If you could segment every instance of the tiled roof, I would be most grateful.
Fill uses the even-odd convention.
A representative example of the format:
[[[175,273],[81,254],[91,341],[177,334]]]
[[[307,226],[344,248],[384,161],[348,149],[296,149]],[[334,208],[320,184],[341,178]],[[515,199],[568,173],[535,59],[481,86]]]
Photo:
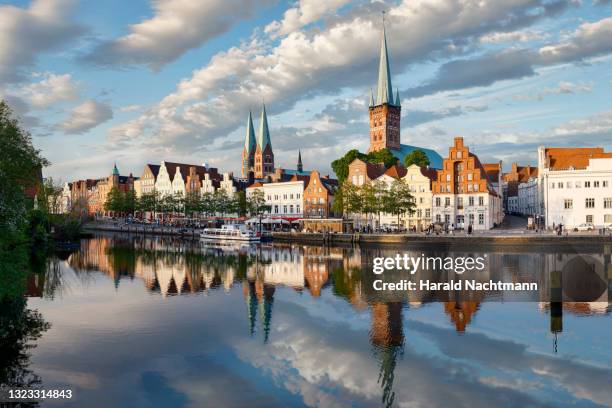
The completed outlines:
[[[420,167],[421,174],[422,174],[427,177],[432,181],[436,181],[437,179],[438,172],[434,169],[430,168]]]
[[[405,167],[400,165],[393,165],[383,173],[393,178],[398,179],[402,178],[406,175],[407,171]]]
[[[499,178],[499,175],[501,171],[501,167],[499,163],[483,163],[482,165],[484,169],[489,181],[492,182],[498,182]]]
[[[552,170],[563,170],[572,168],[577,169],[583,169],[587,167],[591,158],[612,158],[612,153],[605,153],[602,147],[598,147],[596,148],[545,148],[545,154],[547,167]]]

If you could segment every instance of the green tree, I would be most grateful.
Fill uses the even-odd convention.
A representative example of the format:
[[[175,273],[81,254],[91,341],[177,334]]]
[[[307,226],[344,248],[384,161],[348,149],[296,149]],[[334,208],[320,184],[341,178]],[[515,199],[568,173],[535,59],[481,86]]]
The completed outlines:
[[[105,211],[111,212],[117,214],[121,213],[123,210],[123,195],[118,188],[114,187],[108,192],[103,206]]]
[[[200,205],[203,213],[208,217],[213,216],[216,212],[216,205],[213,194],[209,192],[206,192],[201,195],[200,201]]]
[[[234,196],[237,203],[237,212],[240,217],[242,217],[246,216],[248,211],[246,194],[245,191],[238,191]]]
[[[342,157],[333,161],[331,165],[341,185],[348,178],[349,164],[357,158],[366,162],[373,163],[382,163],[388,168],[397,163],[397,159],[389,149],[385,148],[368,154],[364,154],[355,149],[350,150]]]
[[[133,215],[137,208],[137,199],[136,194],[134,190],[128,190],[122,194],[122,213]]]
[[[371,163],[380,163],[384,164],[387,169],[397,163],[397,159],[389,149],[386,148],[369,153],[366,160]]]
[[[404,164],[407,168],[413,164],[419,165],[417,166],[421,167],[427,167],[430,165],[430,161],[428,157],[424,151],[419,149],[415,149],[404,157]]]
[[[7,243],[22,238],[18,236],[25,230],[27,211],[32,208],[33,200],[26,194],[26,190],[35,191],[40,185],[41,178],[40,176],[42,168],[50,163],[40,156],[40,152],[33,147],[31,135],[26,131],[22,129],[18,121],[13,117],[11,109],[4,101],[0,101],[0,151],[2,155],[0,161],[0,241]]]
[[[414,209],[416,205],[414,201],[414,198],[410,192],[410,188],[404,180],[400,179],[398,180],[394,180],[390,187],[385,192],[383,200],[383,211],[390,214],[397,215],[397,223],[399,228],[400,222],[400,216],[407,213],[410,214],[414,213]]]
[[[189,216],[193,218],[195,214],[201,212],[201,206],[200,195],[198,191],[191,191],[186,194],[184,201],[185,213]]]
[[[223,189],[217,189],[213,195],[213,199],[215,203],[216,211],[223,217],[229,212],[230,202],[230,198]]]
[[[249,212],[251,216],[257,216],[259,219],[259,229],[261,232],[261,223],[263,215],[271,210],[271,206],[266,203],[264,191],[261,189],[255,189],[251,195],[247,199],[247,205]]]

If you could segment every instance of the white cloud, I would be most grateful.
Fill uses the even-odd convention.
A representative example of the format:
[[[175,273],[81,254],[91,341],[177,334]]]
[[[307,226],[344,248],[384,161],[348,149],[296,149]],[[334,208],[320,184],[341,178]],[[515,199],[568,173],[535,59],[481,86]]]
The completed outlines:
[[[612,52],[612,16],[592,23],[584,23],[567,39],[557,44],[549,45],[540,48],[539,55],[543,63],[556,63],[579,60]]]
[[[249,109],[256,108],[264,98],[271,114],[290,109],[297,100],[323,93],[332,94],[347,86],[368,86],[375,82],[375,73],[380,41],[380,16],[367,7],[361,14],[358,10],[343,16],[324,28],[291,32],[277,44],[265,38],[255,38],[250,43],[221,52],[214,56],[207,65],[180,82],[176,90],[135,120],[115,127],[109,133],[109,140],[114,142],[131,140],[136,134],[150,139],[146,145],[152,148],[161,147],[177,152],[190,152],[212,144],[216,138],[223,137],[242,124]],[[388,10],[387,26],[392,67],[396,74],[409,64],[431,59],[438,53],[449,50],[449,45],[462,42],[505,27],[528,24],[553,12],[546,3],[484,1],[477,7],[448,0],[434,3],[406,1]],[[561,1],[562,7],[570,3]]]
[[[75,0],[33,0],[28,10],[9,5],[0,5],[0,82],[15,82],[23,80],[26,76],[24,72],[34,64],[39,53],[55,49],[84,32],[82,27],[70,21],[70,15],[76,2]]]
[[[56,126],[68,134],[81,134],[86,132],[113,117],[113,111],[109,105],[91,99],[86,101],[82,104],[72,109],[69,117],[64,121]]]
[[[158,69],[162,66],[178,58],[186,52],[227,31],[240,20],[250,17],[258,5],[266,1],[246,0],[152,0],[153,17],[129,26],[129,33],[125,36],[112,41],[102,43],[86,56],[85,60],[103,65],[125,64],[127,65],[144,64],[154,69]]]
[[[330,14],[348,3],[351,0],[328,0],[324,1],[316,0],[301,0],[296,7],[286,10],[281,21],[275,21],[269,24],[265,27],[264,31],[273,37],[282,36],[289,34],[305,26],[318,20],[326,15]]]
[[[587,93],[592,91],[593,87],[593,82],[581,82],[575,83],[567,81],[560,81],[557,87],[547,88],[539,92],[526,94],[518,94],[513,96],[513,99],[518,101],[537,100],[542,101],[546,95],[566,94]]]
[[[589,117],[573,120],[557,127],[553,131],[553,136],[558,137],[582,137],[589,136],[592,143],[601,144],[607,139],[608,147],[612,144],[612,109]],[[598,140],[593,136],[598,136],[602,138],[602,140]]]
[[[509,42],[525,42],[544,39],[548,37],[546,34],[538,31],[528,30],[521,30],[523,31],[505,32],[497,32],[489,33],[480,38],[480,42],[487,44],[495,44]]]
[[[50,73],[45,73],[41,75],[43,79],[38,82],[32,83],[26,86],[23,90],[23,94],[35,108],[46,108],[56,103],[61,102],[75,100],[78,96],[79,88],[79,84],[75,82],[70,74],[65,74],[61,75]]]

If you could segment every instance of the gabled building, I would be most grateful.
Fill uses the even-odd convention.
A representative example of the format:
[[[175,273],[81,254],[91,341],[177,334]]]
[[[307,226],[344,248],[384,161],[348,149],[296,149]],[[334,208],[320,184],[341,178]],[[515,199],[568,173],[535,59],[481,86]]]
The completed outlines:
[[[518,195],[519,191],[519,185],[522,183],[528,183],[531,178],[537,177],[538,171],[537,167],[526,165],[528,166],[520,166],[515,162],[513,162],[510,171],[502,174],[502,185],[503,207],[506,212],[511,213],[519,213],[519,199]]]
[[[222,179],[216,168],[199,165],[169,162],[162,161],[158,173],[155,183],[155,190],[159,192],[162,196],[169,194],[179,194],[186,195],[189,186],[189,191],[198,191],[202,185],[202,181],[206,179],[207,174],[209,179],[218,182]]]
[[[441,223],[460,229],[467,228],[470,224],[474,230],[490,229],[503,222],[502,199],[494,187],[484,167],[476,155],[471,152],[468,147],[464,145],[462,137],[455,137],[453,146],[449,148],[448,156],[444,159],[442,169],[438,170],[436,179],[432,184],[432,189],[434,202],[433,209],[434,222]]]
[[[333,216],[332,207],[335,193],[338,187],[338,181],[327,177],[322,177],[318,171],[312,171],[310,175],[305,182],[304,195],[304,218],[329,218]],[[295,176],[296,180],[299,177]]]

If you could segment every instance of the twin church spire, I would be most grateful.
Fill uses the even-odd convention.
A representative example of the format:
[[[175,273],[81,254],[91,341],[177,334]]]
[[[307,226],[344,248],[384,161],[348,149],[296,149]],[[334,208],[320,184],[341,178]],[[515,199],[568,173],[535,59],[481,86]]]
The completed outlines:
[[[248,177],[249,172],[253,172],[255,178],[262,178],[274,172],[274,158],[268,124],[265,104],[262,104],[262,109],[257,137],[256,138],[253,124],[252,115],[250,111],[247,120],[246,134],[242,160],[242,177]]]

